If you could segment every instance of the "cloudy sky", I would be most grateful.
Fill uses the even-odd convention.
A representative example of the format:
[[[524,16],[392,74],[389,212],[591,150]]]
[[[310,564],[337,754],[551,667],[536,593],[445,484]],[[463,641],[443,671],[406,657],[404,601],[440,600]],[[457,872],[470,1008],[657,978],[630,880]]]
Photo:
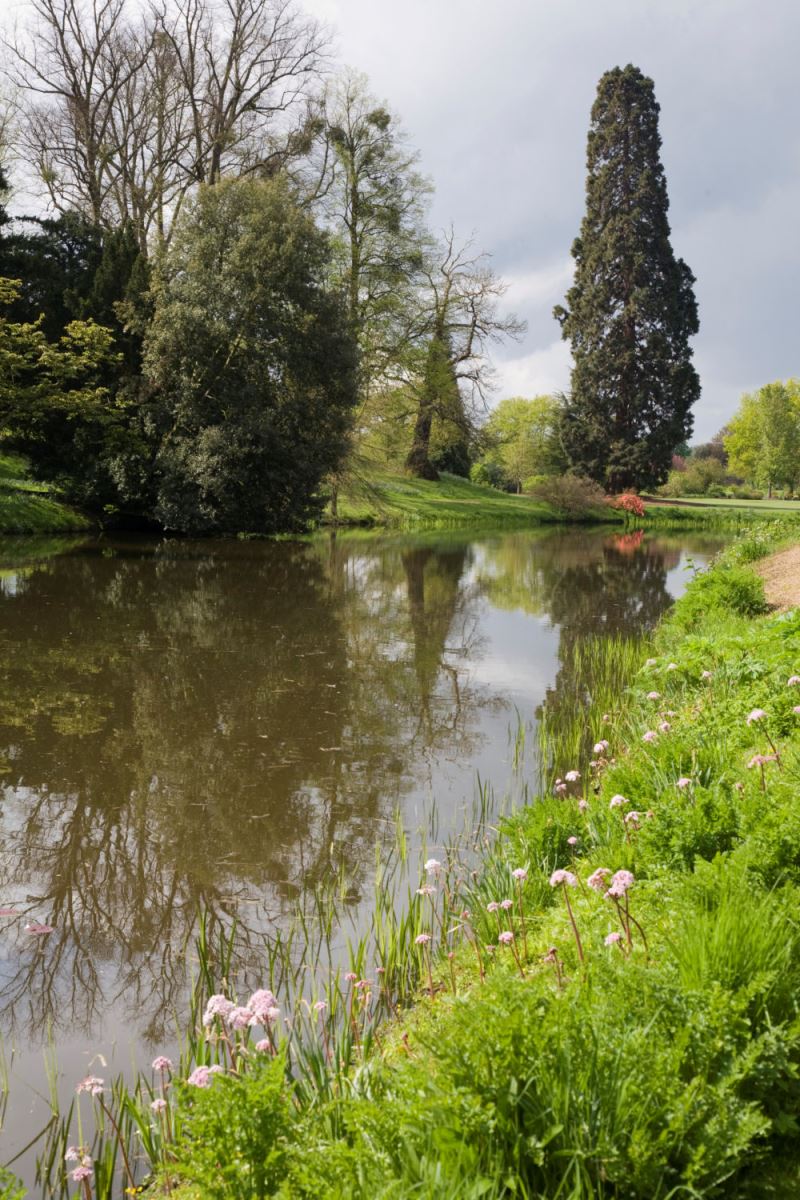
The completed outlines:
[[[607,68],[633,62],[654,79],[661,110],[662,152],[670,193],[673,245],[696,274],[701,326],[694,349],[704,391],[695,413],[696,440],[709,438],[735,410],[740,392],[800,372],[800,91],[796,82],[800,47],[800,0],[493,0],[306,0],[305,7],[323,17],[335,32],[339,58],[369,75],[374,92],[400,115],[436,186],[433,219],[441,227],[451,221],[493,254],[495,267],[510,282],[509,303],[529,322],[526,338],[498,355],[499,395],[538,393],[569,384],[569,356],[550,311],[563,296],[571,274],[569,248],[583,213],[586,132],[597,80]]]

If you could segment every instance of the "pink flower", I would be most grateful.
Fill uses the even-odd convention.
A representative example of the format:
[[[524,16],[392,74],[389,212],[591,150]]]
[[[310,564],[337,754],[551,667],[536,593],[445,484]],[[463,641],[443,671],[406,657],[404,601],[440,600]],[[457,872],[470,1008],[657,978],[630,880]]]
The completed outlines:
[[[417,889],[417,894],[425,897],[429,897],[435,894],[437,890],[435,886],[431,885],[424,885]]]
[[[34,935],[46,935],[51,933],[55,930],[53,926],[34,922],[30,922],[25,924],[24,928],[27,933]]]
[[[66,1162],[79,1162],[81,1156],[78,1148],[74,1146],[70,1146],[65,1153],[64,1158]]]
[[[620,870],[612,877],[611,884],[606,895],[616,898],[622,898],[636,880],[631,872],[626,870]]]
[[[606,739],[602,739],[593,746],[593,753],[599,755],[605,754],[605,752],[610,748],[610,744]]]
[[[575,836],[571,836],[567,840],[567,842],[570,846],[574,846],[578,844],[579,839]]]
[[[557,961],[558,955],[556,947],[551,946],[543,957],[543,962],[553,963]]]
[[[652,657],[647,659],[644,665],[647,668],[655,666],[657,663],[657,659]]]
[[[514,940],[514,934],[510,931],[501,931],[498,936],[498,942],[504,945],[510,945]]]
[[[709,680],[713,677],[713,673],[708,670],[703,670],[701,674],[701,679],[705,680]]]
[[[577,782],[581,777],[579,770],[573,770],[575,769],[565,772],[565,780],[569,782]]]
[[[609,933],[604,940],[605,945],[612,945],[620,942],[622,935],[617,931]]]
[[[513,906],[513,900],[506,898],[500,902],[500,907],[504,910],[510,910]]]
[[[747,765],[748,768],[761,767],[770,762],[776,761],[776,755],[774,754],[765,755],[761,754],[757,754],[751,758]]]
[[[560,869],[553,872],[550,878],[550,886],[555,887],[564,884],[570,887],[575,887],[578,881],[576,876],[567,870]]]
[[[433,857],[425,862],[424,867],[426,873],[436,877],[442,872],[442,864]]]
[[[15,916],[19,915],[17,910],[12,907],[5,907],[0,909],[0,917],[6,917]]]
[[[560,796],[566,794],[568,790],[567,784],[562,782],[560,783],[556,783],[554,790],[555,794]]]
[[[581,813],[585,813],[589,807],[588,801],[584,799],[578,800],[578,808]]]
[[[322,1000],[318,1000],[312,1005],[313,1011],[319,1014],[323,1013],[328,1007],[327,1003]],[[378,973],[382,973],[384,969],[382,968],[377,968]]]
[[[656,732],[652,731],[648,731],[643,735],[642,740],[646,743],[652,743],[656,741],[658,736]]]
[[[164,1056],[157,1056],[152,1063],[152,1070],[160,1072],[167,1071],[172,1071],[173,1065],[170,1059]]]
[[[746,719],[748,725],[764,720],[767,716],[767,714],[764,710],[756,708],[751,711]]]
[[[253,993],[249,999],[246,1007],[251,1012],[258,1023],[264,1026],[275,1021],[280,1014],[274,994],[268,989],[259,989]]]
[[[151,1102],[150,1106],[151,1110],[158,1114],[159,1114],[165,1111],[167,1107],[167,1103],[165,1099],[161,1098],[157,1098]]]
[[[800,685],[800,675],[792,675],[787,682],[787,686],[796,686]]]
[[[71,1172],[71,1177],[74,1182],[79,1183],[92,1177],[93,1172],[91,1167],[86,1165],[80,1165]]]
[[[673,671],[679,669],[678,664],[674,662],[670,662],[665,669],[668,671]]]
[[[669,732],[672,726],[666,721],[662,721],[659,725],[660,732],[665,733]]]
[[[102,1094],[104,1087],[104,1083],[103,1079],[92,1076],[87,1076],[76,1086],[76,1093],[89,1093],[93,1095],[97,1095]]]
[[[640,820],[640,812],[632,810],[625,815],[624,821],[631,824],[635,827],[638,827]]]
[[[227,1022],[231,1029],[235,1030],[239,1030],[250,1027],[258,1023],[258,1019],[248,1007],[242,1006],[235,1006],[228,1015]]]
[[[420,933],[415,939],[415,944],[420,945],[427,945],[431,940],[431,935],[426,933]]]
[[[610,875],[610,870],[606,868],[598,868],[587,880],[588,886],[594,890],[600,892],[605,888],[606,877]]]
[[[487,904],[487,912],[494,913],[499,909],[499,905],[497,901],[492,901]]]
[[[344,978],[346,982],[353,983],[357,980],[358,977],[356,973],[350,971],[344,974]]]
[[[602,716],[601,721],[604,723],[609,723],[611,720],[611,715],[605,712]]]
[[[187,1078],[187,1084],[198,1087],[204,1088],[210,1086],[210,1068],[207,1066],[197,1066]]]
[[[680,789],[684,789],[690,786],[692,782],[691,778],[687,777],[680,777],[676,782],[676,786]]]
[[[609,803],[609,808],[613,809],[624,806],[629,803],[627,799],[620,794],[616,794],[611,799]]]
[[[516,868],[511,873],[513,878],[521,883],[527,881],[528,871],[524,868]]]
[[[799,715],[800,715],[800,706],[794,706],[792,710],[794,714]]]
[[[203,1025],[208,1026],[213,1024],[214,1018],[218,1016],[225,1020],[233,1010],[235,1006],[228,998],[221,994],[213,994],[208,1000],[203,1018]]]
[[[653,701],[657,701],[661,699],[661,694],[656,691],[652,691],[647,694],[647,699]]]
[[[255,1050],[260,1053],[267,1053],[271,1051],[272,1047],[269,1039],[264,1038],[255,1043]]]

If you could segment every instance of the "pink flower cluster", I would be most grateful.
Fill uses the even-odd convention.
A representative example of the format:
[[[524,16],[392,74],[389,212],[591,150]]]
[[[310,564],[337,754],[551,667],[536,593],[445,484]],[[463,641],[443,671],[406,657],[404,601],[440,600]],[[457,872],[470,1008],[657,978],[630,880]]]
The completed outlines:
[[[258,1025],[266,1028],[275,1022],[281,1014],[273,994],[269,989],[259,989],[253,993],[245,1006],[238,1006],[222,994],[212,995],[208,1000],[203,1018],[203,1024],[207,1027],[213,1025],[215,1018],[219,1018],[233,1030],[239,1030]]]

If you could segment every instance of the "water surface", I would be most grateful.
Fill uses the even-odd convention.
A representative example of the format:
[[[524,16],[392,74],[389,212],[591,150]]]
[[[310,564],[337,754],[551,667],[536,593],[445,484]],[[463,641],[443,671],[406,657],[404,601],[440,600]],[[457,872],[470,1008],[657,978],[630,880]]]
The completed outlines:
[[[184,1001],[187,943],[199,908],[238,916],[243,937],[281,925],[310,888],[336,871],[348,878],[347,902],[355,911],[369,893],[377,846],[394,838],[395,818],[440,840],[469,820],[478,776],[497,795],[525,792],[525,772],[511,770],[517,724],[531,732],[543,699],[569,699],[571,650],[578,640],[600,632],[637,633],[653,625],[686,583],[688,559],[700,564],[720,544],[705,537],[646,538],[639,534],[553,530],[492,535],[330,536],[307,542],[98,540],[73,544],[5,543],[0,546],[0,907],[15,907],[22,918],[0,918],[0,1032],[14,1061],[1,1158],[7,1160],[46,1118],[42,1048],[53,1040],[65,1095],[90,1067],[102,1075],[167,1047]],[[55,931],[42,939],[23,932],[24,921],[47,922]]]

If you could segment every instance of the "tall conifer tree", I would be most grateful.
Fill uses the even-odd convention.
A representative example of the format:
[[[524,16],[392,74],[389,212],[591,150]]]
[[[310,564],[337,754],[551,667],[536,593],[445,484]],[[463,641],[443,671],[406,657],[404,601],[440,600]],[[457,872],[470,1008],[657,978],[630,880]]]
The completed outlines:
[[[658,485],[666,479],[674,447],[692,433],[691,409],[701,390],[688,339],[699,329],[692,273],[683,260],[676,258],[671,245],[666,180],[660,157],[659,110],[652,81],[632,64],[603,74],[592,110],[587,153],[586,213],[571,251],[576,263],[574,282],[563,305],[553,310],[565,338],[571,342],[574,361],[571,388],[564,415],[563,443],[574,468],[604,484],[611,491]]]

